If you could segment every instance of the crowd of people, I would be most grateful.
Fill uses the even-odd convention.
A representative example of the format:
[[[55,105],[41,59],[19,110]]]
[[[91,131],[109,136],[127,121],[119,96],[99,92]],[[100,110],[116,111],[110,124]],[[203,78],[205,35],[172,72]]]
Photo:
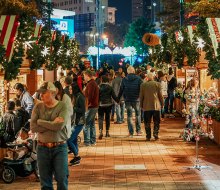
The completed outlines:
[[[32,97],[21,83],[17,83],[14,87],[17,95],[17,99],[8,102],[6,112],[3,118],[3,122],[13,131],[14,138],[6,141],[14,141],[19,130],[24,126],[25,122],[30,121],[30,129],[32,133],[37,133],[37,158],[40,175],[40,180],[42,189],[53,188],[52,180],[54,175],[59,189],[67,189],[68,185],[68,151],[74,154],[74,158],[70,161],[70,165],[79,165],[81,159],[77,142],[77,138],[80,132],[83,131],[84,137],[84,146],[96,146],[97,139],[102,140],[104,136],[108,139],[111,135],[111,121],[119,125],[125,122],[125,108],[127,112],[128,137],[132,138],[135,134],[139,136],[144,134],[141,128],[141,123],[144,122],[146,134],[146,140],[150,141],[153,135],[155,140],[159,139],[159,135],[160,123],[166,115],[174,117],[173,112],[173,102],[177,85],[177,81],[171,67],[167,75],[161,71],[157,72],[148,65],[144,70],[137,70],[132,66],[128,66],[125,71],[120,67],[116,72],[112,69],[106,70],[101,69],[96,72],[93,68],[82,71],[76,66],[65,75],[61,72],[58,80],[54,82],[44,82]],[[19,125],[15,124],[9,124],[9,118],[13,115],[14,120],[22,112],[17,110],[22,110],[23,114],[20,118],[25,118]],[[98,119],[99,136],[96,132],[95,120]],[[151,134],[151,123],[152,117],[154,122],[153,134]],[[133,123],[133,112],[135,115],[135,123]],[[116,112],[116,117],[113,116]],[[105,121],[105,128],[103,127]]]

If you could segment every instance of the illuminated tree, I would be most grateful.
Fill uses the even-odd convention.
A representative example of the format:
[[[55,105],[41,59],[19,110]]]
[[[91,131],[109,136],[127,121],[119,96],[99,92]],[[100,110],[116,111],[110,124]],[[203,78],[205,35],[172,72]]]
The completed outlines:
[[[39,17],[40,16],[39,7],[37,5],[40,3],[39,0],[1,0],[0,3],[0,15],[20,15],[24,13],[31,16],[35,16]]]
[[[204,18],[211,17],[215,17],[219,18],[220,16],[220,0],[199,0],[201,1],[192,2],[192,11],[198,13],[200,17],[206,17]]]
[[[130,46],[134,46],[136,49],[138,54],[142,55],[146,53],[148,48],[142,41],[142,39],[143,35],[147,32],[149,33],[153,33],[154,31],[153,25],[147,22],[147,20],[143,18],[139,18],[130,25],[129,30],[125,37],[125,39],[124,46],[126,47]]]

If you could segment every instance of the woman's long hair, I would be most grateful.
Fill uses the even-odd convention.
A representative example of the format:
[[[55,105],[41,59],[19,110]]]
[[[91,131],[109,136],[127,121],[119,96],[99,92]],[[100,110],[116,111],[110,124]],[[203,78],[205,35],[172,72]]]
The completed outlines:
[[[55,81],[54,84],[57,89],[58,89],[58,93],[57,93],[55,98],[58,100],[62,101],[63,97],[63,96],[65,93],[61,84],[59,81]]]

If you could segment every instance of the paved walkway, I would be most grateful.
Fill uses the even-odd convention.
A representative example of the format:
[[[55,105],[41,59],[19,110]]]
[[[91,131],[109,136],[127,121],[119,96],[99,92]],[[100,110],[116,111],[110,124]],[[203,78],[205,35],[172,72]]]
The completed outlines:
[[[212,166],[212,169],[206,169],[199,171],[194,169],[188,170],[183,166],[193,166],[195,161],[195,143],[182,141],[179,137],[184,122],[182,118],[176,118],[174,119],[166,119],[161,126],[160,139],[157,141],[152,140],[148,142],[145,141],[145,136],[135,136],[131,138],[126,137],[128,133],[126,124],[112,124],[111,129],[111,137],[98,140],[96,147],[81,147],[80,152],[83,159],[80,166],[70,167],[69,188],[71,190],[159,190],[215,190],[220,190],[220,148],[209,139],[201,139],[199,147],[199,155],[200,164]],[[31,176],[26,178],[21,178],[17,177],[13,183],[8,185],[0,181],[0,190],[36,190],[40,189],[39,182],[35,182],[35,177]],[[68,157],[71,159],[72,155]],[[144,129],[142,124],[143,132]]]

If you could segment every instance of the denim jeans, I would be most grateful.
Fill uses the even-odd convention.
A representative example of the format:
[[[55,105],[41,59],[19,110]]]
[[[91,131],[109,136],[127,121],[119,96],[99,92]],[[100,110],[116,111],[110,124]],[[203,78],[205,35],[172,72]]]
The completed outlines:
[[[119,104],[115,104],[116,110],[116,115],[117,117],[116,122],[120,122],[118,123],[123,122],[124,122],[124,115],[125,109],[125,105],[124,101],[120,102]]]
[[[83,129],[84,135],[84,144],[88,145],[93,144],[97,143],[96,142],[96,135],[95,122],[95,118],[98,108],[89,108],[87,112],[85,114],[86,120],[86,124]]]
[[[154,127],[153,136],[158,137],[159,130],[160,126],[160,111],[156,110],[153,110],[149,111],[145,111],[144,114],[144,121],[146,133],[146,138],[149,139],[151,138],[151,120],[153,116]]]
[[[39,169],[41,188],[41,190],[53,190],[53,173],[57,182],[57,189],[60,190],[67,190],[68,188],[68,177],[69,173],[68,168],[68,161],[67,144],[62,144],[55,147],[51,148],[50,148],[43,146],[38,145],[37,150],[37,160]]]
[[[173,109],[174,95],[174,91],[170,92],[168,92],[168,97],[165,99],[164,112],[167,113],[173,113]],[[170,108],[170,112],[168,110],[168,108]]]
[[[82,124],[80,125],[76,125],[73,130],[71,135],[67,142],[68,144],[68,146],[71,152],[73,152],[74,156],[77,156],[79,151],[78,146],[77,139],[79,134],[82,130],[84,125]]]
[[[114,117],[115,111],[115,104],[113,104],[111,111],[111,117]]]
[[[141,115],[140,102],[126,102],[125,104],[127,111],[127,117],[128,129],[131,136],[132,134],[133,136],[134,132],[132,121],[132,114],[134,108],[136,120],[135,122],[136,126],[136,131],[137,133],[141,131]]]
[[[112,104],[111,106],[104,107],[100,106],[98,110],[98,116],[99,130],[103,130],[103,126],[104,116],[105,114],[106,127],[106,131],[109,131],[110,125],[110,116],[112,108]]]

